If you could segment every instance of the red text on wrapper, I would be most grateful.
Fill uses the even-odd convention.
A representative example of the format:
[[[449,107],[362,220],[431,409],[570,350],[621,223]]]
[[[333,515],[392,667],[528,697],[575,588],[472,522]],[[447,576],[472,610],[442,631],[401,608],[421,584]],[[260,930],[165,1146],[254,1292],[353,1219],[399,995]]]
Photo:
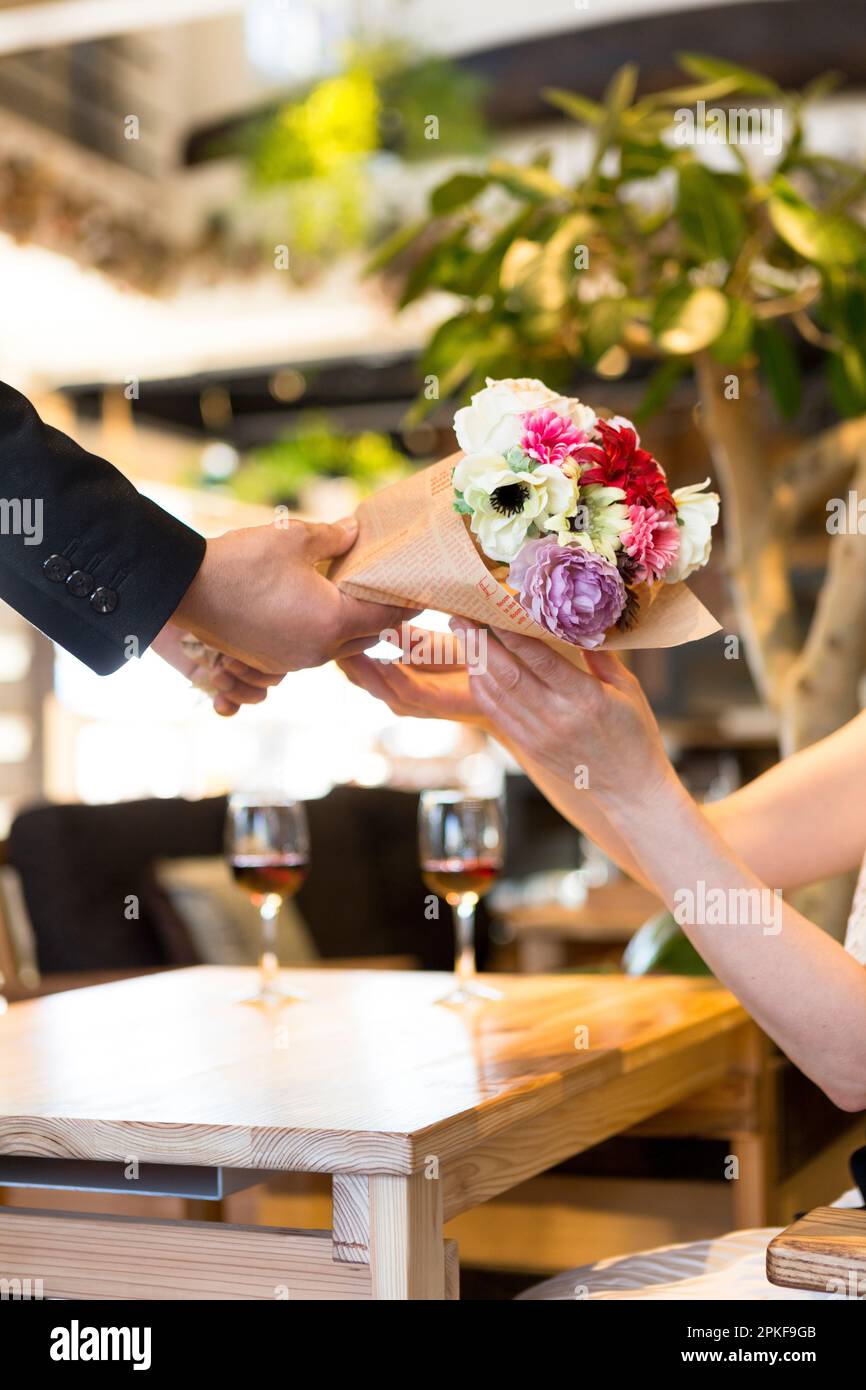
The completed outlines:
[[[513,596],[506,594],[499,599],[496,606],[501,611],[508,617],[522,626],[526,624],[529,620],[528,615],[521,605]]]

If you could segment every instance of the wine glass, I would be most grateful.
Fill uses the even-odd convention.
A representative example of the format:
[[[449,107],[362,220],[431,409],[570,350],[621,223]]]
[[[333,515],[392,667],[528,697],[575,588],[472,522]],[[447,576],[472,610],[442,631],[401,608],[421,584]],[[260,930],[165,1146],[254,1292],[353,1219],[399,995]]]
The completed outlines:
[[[480,898],[492,888],[502,867],[505,839],[503,806],[498,798],[472,797],[457,790],[423,792],[419,802],[419,847],[423,881],[431,891],[445,898],[453,912],[456,942],[454,987],[439,1003],[464,1003],[474,998],[500,999],[500,992],[480,982],[476,976],[475,933],[475,909]]]
[[[237,884],[246,891],[259,911],[262,925],[262,950],[260,958],[260,979],[258,992],[243,1002],[264,1005],[282,1004],[306,998],[302,993],[288,994],[278,984],[279,965],[276,948],[276,924],[283,902],[300,890],[306,875],[310,857],[308,824],[304,802],[260,795],[234,794],[229,799],[225,831],[225,854]]]

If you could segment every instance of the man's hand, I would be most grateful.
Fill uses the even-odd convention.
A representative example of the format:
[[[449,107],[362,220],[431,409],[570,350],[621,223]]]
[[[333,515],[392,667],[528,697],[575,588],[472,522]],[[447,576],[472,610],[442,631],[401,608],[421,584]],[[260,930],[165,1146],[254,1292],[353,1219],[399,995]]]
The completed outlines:
[[[269,688],[279,683],[283,675],[261,672],[243,663],[214,654],[216,660],[208,660],[205,655],[196,654],[183,628],[169,622],[162,630],[152,644],[152,650],[212,699],[215,712],[225,717],[236,715],[242,705],[260,703],[265,700]]]
[[[352,518],[330,525],[293,521],[287,527],[265,526],[235,530],[209,542],[201,568],[172,619],[172,624],[190,632],[231,659],[225,669],[238,676],[237,662],[273,676],[318,665],[357,653],[377,640],[381,631],[397,627],[411,611],[345,596],[315,568],[318,563],[349,551],[357,535],[357,522]]]

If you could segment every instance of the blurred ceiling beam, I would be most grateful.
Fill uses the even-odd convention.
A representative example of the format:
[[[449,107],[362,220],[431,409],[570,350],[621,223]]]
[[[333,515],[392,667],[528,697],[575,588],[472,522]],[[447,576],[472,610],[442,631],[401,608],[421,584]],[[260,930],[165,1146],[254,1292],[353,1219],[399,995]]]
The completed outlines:
[[[0,9],[0,54],[23,52],[158,27],[208,19],[245,9],[245,0],[45,0],[45,3],[32,3]]]

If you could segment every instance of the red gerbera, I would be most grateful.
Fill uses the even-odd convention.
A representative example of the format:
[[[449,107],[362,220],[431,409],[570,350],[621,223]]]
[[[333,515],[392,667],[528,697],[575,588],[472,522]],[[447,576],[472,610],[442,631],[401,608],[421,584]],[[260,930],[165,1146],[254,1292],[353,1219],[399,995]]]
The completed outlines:
[[[597,483],[621,488],[625,491],[627,504],[658,508],[671,513],[675,512],[675,505],[660,465],[650,452],[639,447],[635,431],[627,426],[613,426],[600,419],[595,426],[601,437],[601,443],[583,446],[578,457],[588,461],[590,466],[582,471],[580,480],[582,484]]]

